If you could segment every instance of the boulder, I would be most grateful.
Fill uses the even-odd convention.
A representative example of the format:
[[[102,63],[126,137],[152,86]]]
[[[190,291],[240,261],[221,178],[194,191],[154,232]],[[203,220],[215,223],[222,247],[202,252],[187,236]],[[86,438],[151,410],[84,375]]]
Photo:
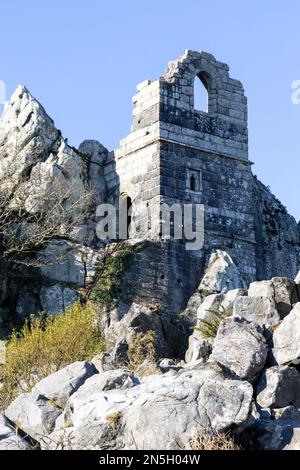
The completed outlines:
[[[284,420],[258,420],[247,428],[240,437],[241,442],[247,449],[260,450],[300,450],[300,422]]]
[[[30,290],[27,286],[23,286],[23,287],[19,289],[18,299],[17,297],[16,311],[17,315],[24,320],[24,319],[30,315],[37,315],[41,310],[41,306],[40,301],[38,295]]]
[[[216,319],[216,313],[222,313],[229,317],[233,310],[233,306],[236,299],[241,296],[246,295],[247,291],[243,289],[234,289],[222,294],[213,294],[206,296],[197,311],[197,316],[198,326],[200,326],[202,321],[211,322]],[[205,340],[201,337],[201,333],[199,331],[195,330],[189,338],[189,344],[185,356],[186,362],[196,361],[200,359],[206,360],[211,352],[212,341],[206,338]]]
[[[96,369],[92,364],[83,361],[81,362],[76,362],[48,376],[40,381],[33,389],[31,393],[24,393],[18,396],[9,406],[5,412],[5,416],[20,429],[31,437],[40,442],[46,436],[53,431],[56,420],[63,411],[63,409],[69,397],[90,377],[96,373]]]
[[[229,291],[224,294],[224,297],[221,303],[222,306],[226,309],[233,310],[233,306],[235,302],[238,297],[242,297],[247,296],[247,289],[238,288]]]
[[[212,352],[213,340],[207,339],[202,338],[199,332],[195,332],[194,334],[189,337],[189,346],[186,352],[185,357],[185,361],[188,363],[197,361],[201,358],[203,361],[207,360],[211,353]]]
[[[80,387],[84,384],[87,379],[97,373],[97,371],[93,364],[83,361],[78,361],[50,375],[38,382],[33,389],[33,391],[56,403],[61,408],[65,405],[69,397]]]
[[[162,373],[166,373],[172,371],[178,371],[183,368],[183,367],[185,364],[184,360],[176,363],[174,360],[167,358],[163,358],[158,361],[157,366],[158,370],[162,372]]]
[[[275,408],[271,410],[272,419],[280,420],[284,420],[300,422],[300,409],[292,405],[291,405],[281,408]]]
[[[140,379],[150,376],[155,375],[161,374],[162,370],[158,368],[157,363],[148,359],[146,359],[136,368],[135,373],[135,375]]]
[[[282,277],[275,277],[271,280],[274,287],[276,305],[281,318],[284,318],[291,310],[293,306],[298,300],[297,290],[295,282],[291,279]]]
[[[90,284],[93,280],[96,273],[96,269],[104,256],[104,252],[99,252],[83,246],[62,240],[57,241],[52,241],[41,253],[41,261],[42,265],[39,270],[41,277],[51,281],[58,282],[74,287],[83,287]]]
[[[114,363],[112,358],[110,354],[106,352],[105,352],[98,354],[90,361],[95,367],[99,373],[104,372],[111,370],[113,370],[117,368],[116,364]]]
[[[202,296],[199,292],[195,292],[190,298],[186,307],[181,313],[180,315],[180,319],[184,321],[188,326],[188,327],[192,327],[196,325],[197,323],[197,313],[198,309],[201,305],[204,299],[203,294]]]
[[[239,297],[235,300],[233,308],[233,317],[243,319],[261,326],[271,327],[280,324],[280,316],[277,310],[275,302],[273,298],[267,297],[245,297]]]
[[[227,318],[221,322],[214,344],[212,353],[209,358],[208,362],[217,362],[239,378],[253,382],[262,370],[266,361],[268,351],[268,347],[264,338],[260,330],[256,325],[248,323],[247,321],[234,318]]]
[[[273,344],[274,342],[273,354],[275,359],[279,365],[290,364],[288,363],[298,364],[300,361],[300,302],[298,302],[293,308],[291,312],[285,317],[281,323],[275,330],[273,336]]]
[[[187,305],[186,309],[180,314],[180,319],[184,321],[189,327],[193,327],[197,324],[199,319],[210,320],[211,316],[211,312],[208,310],[219,310],[221,306],[226,309],[230,310],[231,309],[236,298],[239,296],[247,295],[247,291],[244,289],[234,289],[222,294],[212,294],[205,297],[201,294],[199,292],[195,292],[190,298]]]
[[[256,402],[263,408],[282,408],[291,405],[298,407],[300,407],[300,373],[295,368],[287,366],[275,366],[265,370],[258,381],[257,388],[257,395]]]
[[[238,288],[246,288],[246,284],[242,277],[238,268],[228,253],[217,249],[210,257],[205,273],[199,286],[199,292],[205,295],[216,293],[223,293]]]
[[[122,311],[122,317],[118,320],[114,315],[116,312],[110,317],[110,326],[106,329],[105,334],[106,350],[111,353],[113,362],[121,367],[125,366],[128,362],[128,349],[129,345],[137,334],[142,333],[146,334],[150,331],[154,331],[155,335],[155,339],[154,343],[155,351],[157,357],[174,357],[182,351],[186,349],[187,337],[174,325],[165,317],[160,316],[158,310],[150,307],[133,303]]]
[[[221,312],[226,310],[227,314],[231,314],[233,311],[233,307],[236,299],[245,295],[246,291],[242,289],[235,289],[223,294],[212,294],[207,296],[203,301],[199,307],[197,311],[197,321],[201,320],[210,321],[214,318],[216,312]]]
[[[64,312],[67,308],[72,306],[78,299],[78,294],[75,290],[68,288],[63,288],[60,284],[56,284],[51,286],[42,286],[40,293],[40,298],[42,309],[47,315],[55,315]]]
[[[26,439],[21,437],[12,426],[10,426],[4,416],[0,414],[0,450],[31,450],[31,446],[26,440]]]
[[[280,318],[284,318],[291,310],[293,305],[297,302],[298,299],[296,286],[295,282],[291,279],[283,277],[275,277],[270,280],[266,281],[257,281],[250,284],[248,292],[249,297],[267,298],[274,301]]]
[[[80,388],[80,393],[78,393],[76,397],[86,395],[84,396],[92,395],[104,391],[115,389],[127,389],[139,384],[139,380],[126,371],[122,369],[115,369],[98,374],[94,375],[86,380],[84,384]]]
[[[9,406],[5,411],[5,416],[22,431],[37,441],[41,441],[46,436],[50,434],[53,430],[55,425],[55,421],[62,412],[62,409],[55,404],[44,397],[37,392],[32,392],[30,393],[25,393],[18,396]]]
[[[250,283],[248,291],[248,296],[251,297],[256,297],[260,298],[261,297],[274,298],[274,288],[273,284],[271,280],[264,280],[262,281],[257,281]]]
[[[136,449],[159,450],[184,448],[187,444],[196,424],[203,429],[210,429],[223,432],[233,426],[238,426],[246,421],[251,407],[252,386],[246,381],[226,379],[221,372],[210,368],[189,371],[171,371],[163,375],[151,376],[142,384],[129,389],[110,390],[105,392],[83,393],[83,386],[70,398],[64,424],[68,429],[68,437],[67,441],[73,449],[121,449],[131,450]],[[50,437],[51,441],[59,442],[63,437],[63,425],[61,421]]]
[[[224,294],[213,294],[206,296],[203,302],[199,307],[197,311],[197,315],[198,325],[200,320],[211,321],[214,317],[214,313],[215,311],[219,311],[224,300],[225,296]]]

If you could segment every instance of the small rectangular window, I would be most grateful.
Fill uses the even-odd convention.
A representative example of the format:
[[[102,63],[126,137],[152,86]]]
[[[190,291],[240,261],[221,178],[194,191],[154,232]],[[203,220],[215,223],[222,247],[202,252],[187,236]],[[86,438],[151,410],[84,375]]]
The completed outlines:
[[[197,170],[187,169],[186,176],[186,188],[191,191],[196,192],[200,192],[202,188],[202,178],[201,171]]]

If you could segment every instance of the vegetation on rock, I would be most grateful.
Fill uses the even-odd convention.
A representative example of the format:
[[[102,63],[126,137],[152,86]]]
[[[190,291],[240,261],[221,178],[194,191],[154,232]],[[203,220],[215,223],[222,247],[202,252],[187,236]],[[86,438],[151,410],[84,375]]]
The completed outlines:
[[[99,331],[96,313],[90,304],[84,306],[76,304],[63,314],[53,317],[46,318],[42,315],[37,318],[30,318],[19,332],[13,332],[7,346],[6,361],[1,372],[1,379],[5,382],[1,392],[1,407],[3,408],[21,392],[27,392],[41,379],[75,361],[88,360],[103,350],[104,343]]]
[[[107,256],[104,260],[103,265],[100,269],[100,274],[94,286],[91,291],[89,298],[92,302],[101,307],[111,309],[116,305],[122,280],[123,274],[133,254],[141,250],[142,246],[141,245],[133,246],[129,244],[122,243],[112,254]]]
[[[148,333],[139,332],[133,337],[131,342],[129,342],[128,347],[128,354],[129,362],[128,366],[129,370],[133,372],[146,360],[151,362],[155,362],[156,350],[156,336],[154,330],[150,330],[146,332]]]
[[[228,317],[232,315],[232,307],[227,309],[221,306],[217,309],[212,308],[207,310],[208,312],[212,313],[212,319],[208,320],[200,319],[200,325],[193,328],[200,333],[203,338],[212,338],[216,337],[221,321]]]
[[[109,423],[114,430],[116,429],[122,417],[122,413],[120,411],[116,411],[116,412],[106,417],[107,422]]]

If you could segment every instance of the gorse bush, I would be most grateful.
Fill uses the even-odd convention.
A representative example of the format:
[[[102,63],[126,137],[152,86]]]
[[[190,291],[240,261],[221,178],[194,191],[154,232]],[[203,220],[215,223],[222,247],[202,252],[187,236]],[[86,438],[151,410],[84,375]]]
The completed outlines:
[[[207,338],[214,338],[218,331],[221,321],[228,317],[232,315],[232,308],[228,308],[226,309],[222,306],[220,306],[219,309],[209,309],[206,311],[212,313],[211,320],[205,320],[201,319],[199,326],[194,327],[194,330],[199,331],[202,337]]]
[[[63,314],[53,317],[46,317],[42,315],[37,318],[31,318],[19,332],[13,332],[7,345],[6,358],[1,374],[4,385],[0,392],[2,401],[6,405],[20,392],[28,391],[40,380],[48,375],[73,362],[81,360],[88,360],[103,350],[104,343],[99,330],[95,310],[89,305],[76,304]]]

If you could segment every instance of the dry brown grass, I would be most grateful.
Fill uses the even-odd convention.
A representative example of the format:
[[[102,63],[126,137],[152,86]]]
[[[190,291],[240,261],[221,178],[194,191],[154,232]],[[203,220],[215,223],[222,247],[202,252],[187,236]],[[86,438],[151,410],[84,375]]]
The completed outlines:
[[[155,362],[155,353],[156,349],[155,345],[156,341],[156,336],[154,330],[150,330],[146,332],[148,333],[139,332],[134,336],[128,345],[128,357],[129,361],[128,365],[128,369],[133,372],[147,359],[151,362]]]
[[[122,417],[122,415],[121,411],[118,411],[106,417],[106,420],[114,430],[116,429]]]
[[[189,442],[189,448],[192,450],[242,450],[242,448],[237,444],[235,442],[232,436],[227,433],[215,433],[213,434],[205,433],[202,431],[197,431],[191,438]]]

